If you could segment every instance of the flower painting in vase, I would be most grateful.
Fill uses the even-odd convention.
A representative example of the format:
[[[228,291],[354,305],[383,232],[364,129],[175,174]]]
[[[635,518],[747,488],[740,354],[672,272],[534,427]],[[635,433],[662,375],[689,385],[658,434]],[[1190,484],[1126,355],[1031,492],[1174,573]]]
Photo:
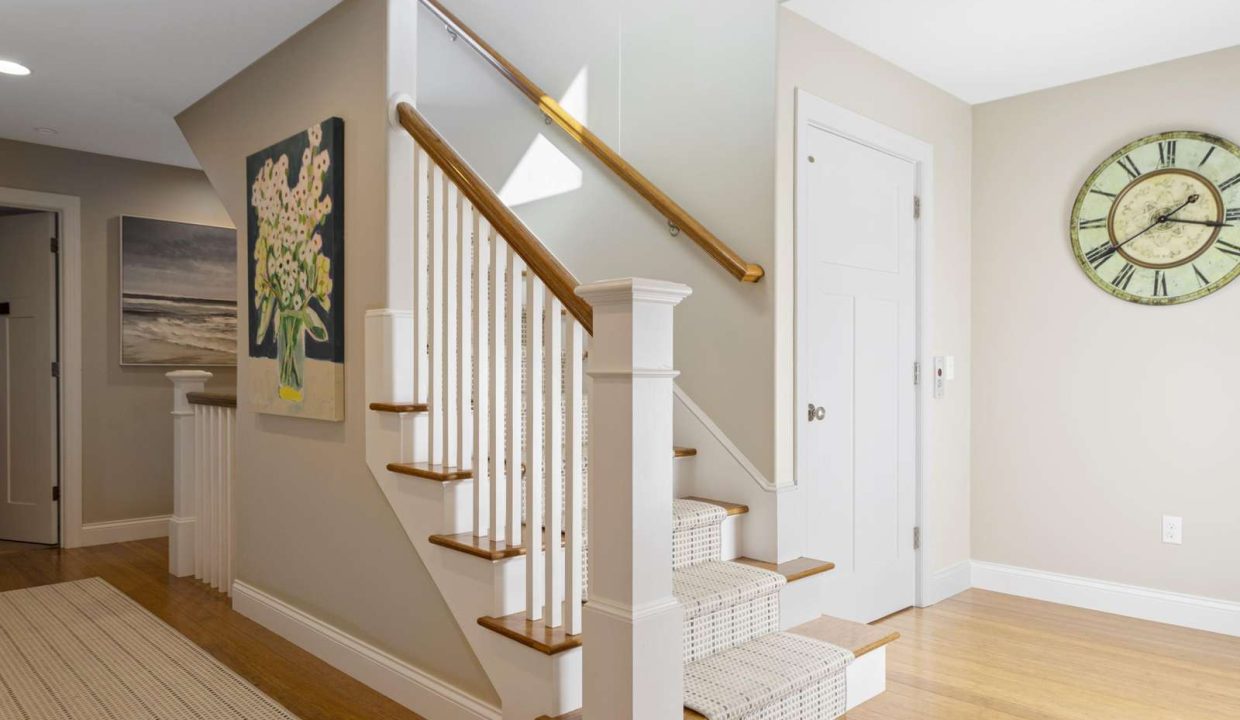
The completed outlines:
[[[344,206],[343,187],[343,120],[332,117],[247,158],[248,195],[249,379],[249,401],[257,412],[324,420],[342,421],[344,376],[343,251]]]

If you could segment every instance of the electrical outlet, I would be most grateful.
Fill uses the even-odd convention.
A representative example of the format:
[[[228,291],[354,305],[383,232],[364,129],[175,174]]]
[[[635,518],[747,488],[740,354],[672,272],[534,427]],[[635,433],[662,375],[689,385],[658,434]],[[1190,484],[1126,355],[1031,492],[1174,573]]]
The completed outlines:
[[[1162,519],[1162,542],[1168,544],[1182,544],[1183,521],[1182,517],[1174,516],[1164,515]]]

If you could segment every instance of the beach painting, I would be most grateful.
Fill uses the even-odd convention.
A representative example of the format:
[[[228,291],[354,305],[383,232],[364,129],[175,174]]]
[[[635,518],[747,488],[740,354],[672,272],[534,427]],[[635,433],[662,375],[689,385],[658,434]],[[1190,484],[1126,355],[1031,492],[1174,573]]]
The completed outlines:
[[[232,229],[130,216],[120,217],[121,365],[194,366],[236,365],[237,354],[236,231]]]
[[[256,412],[338,422],[343,419],[345,330],[344,299],[344,125],[342,119],[330,117],[250,156],[247,160],[248,196],[247,242],[249,404]]]

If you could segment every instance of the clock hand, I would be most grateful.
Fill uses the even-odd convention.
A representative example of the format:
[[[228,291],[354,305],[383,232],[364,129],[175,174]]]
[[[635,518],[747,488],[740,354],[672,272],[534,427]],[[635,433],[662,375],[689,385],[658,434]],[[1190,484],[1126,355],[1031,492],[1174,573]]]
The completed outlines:
[[[1149,226],[1135,234],[1116,246],[1116,251],[1158,226],[1167,222],[1172,221],[1172,216],[1179,212],[1189,205],[1197,202],[1201,197],[1197,194],[1193,194],[1188,197],[1184,203],[1167,213],[1160,216]]]
[[[1232,227],[1232,225],[1227,223],[1212,221],[1201,221],[1186,219],[1168,218],[1167,222],[1189,224],[1204,225],[1204,226],[1220,228],[1225,227]]]

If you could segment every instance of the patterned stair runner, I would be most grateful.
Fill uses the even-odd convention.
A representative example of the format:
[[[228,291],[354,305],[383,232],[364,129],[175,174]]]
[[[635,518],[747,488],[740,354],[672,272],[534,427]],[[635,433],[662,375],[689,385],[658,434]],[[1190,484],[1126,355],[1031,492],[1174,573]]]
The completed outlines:
[[[673,543],[674,593],[684,610],[685,705],[711,720],[834,720],[846,711],[845,669],[854,657],[848,650],[806,637],[779,632],[780,591],[787,582],[782,575],[759,568],[720,560],[722,554],[721,527],[728,514],[720,506],[692,500],[674,501]]]

